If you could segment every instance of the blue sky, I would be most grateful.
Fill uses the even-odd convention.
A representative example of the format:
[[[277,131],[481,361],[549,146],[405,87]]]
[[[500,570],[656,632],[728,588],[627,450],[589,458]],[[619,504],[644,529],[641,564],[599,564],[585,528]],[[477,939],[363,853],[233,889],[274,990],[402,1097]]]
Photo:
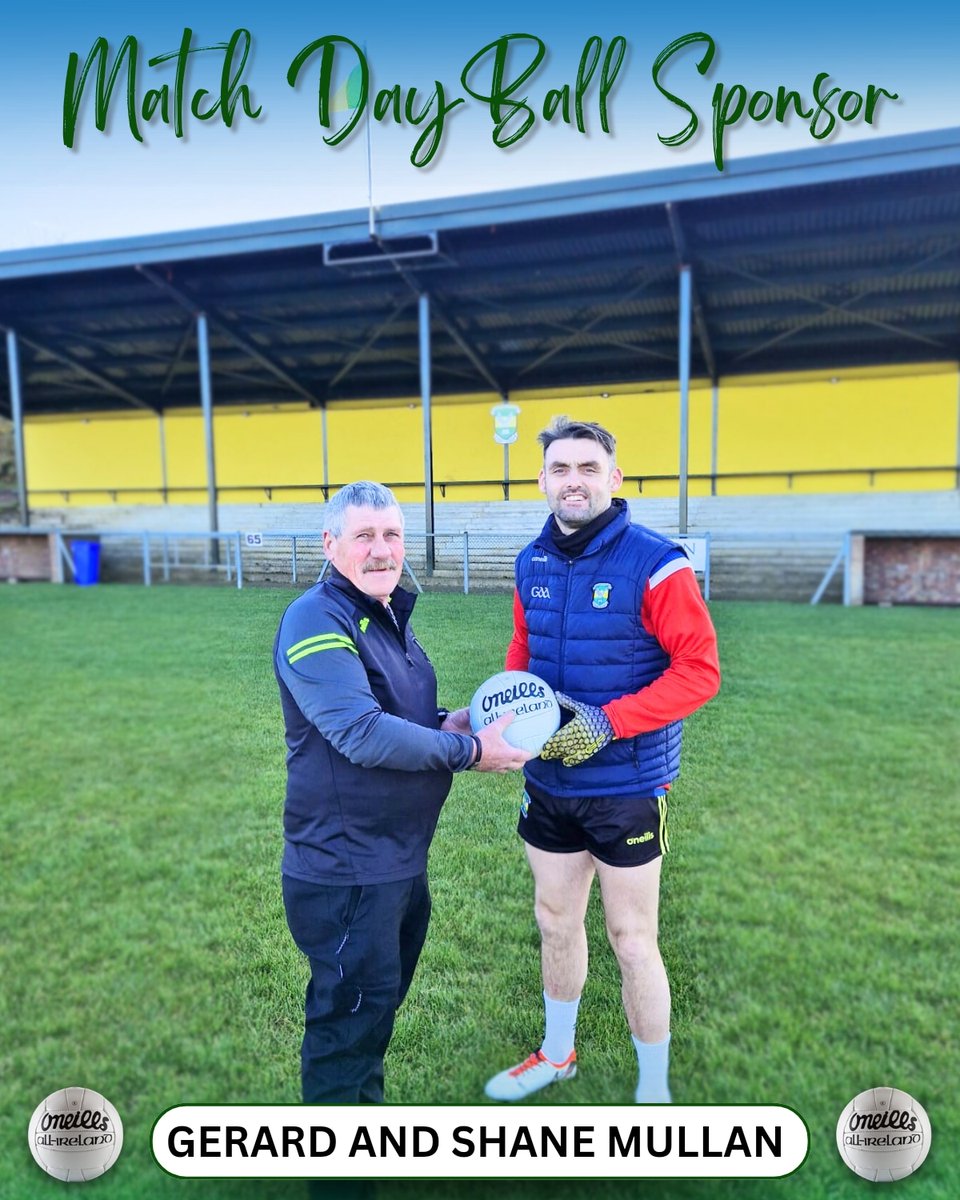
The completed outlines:
[[[440,80],[450,98],[464,94],[460,74],[475,53],[506,33],[532,33],[548,47],[543,65],[520,92],[539,110],[549,88],[573,83],[583,46],[591,35],[602,39],[604,54],[618,34],[627,40],[626,59],[609,99],[611,134],[600,131],[595,80],[586,101],[587,133],[539,118],[533,131],[509,150],[494,146],[489,108],[472,99],[449,114],[437,157],[423,170],[408,161],[420,130],[386,121],[371,124],[373,202],[380,204],[711,161],[711,99],[717,85],[775,92],[780,84],[810,100],[816,74],[829,71],[832,87],[864,93],[869,83],[900,94],[896,102],[882,100],[873,127],[860,120],[838,126],[830,143],[960,124],[960,85],[951,57],[959,20],[946,6],[920,0],[912,5],[807,3],[788,15],[780,5],[749,15],[733,6],[642,6],[617,2],[558,9],[544,4],[458,4],[427,0],[416,6],[373,4],[298,11],[243,2],[57,5],[40,1],[5,20],[7,61],[0,77],[0,176],[5,200],[0,249],[78,241],[366,206],[368,189],[366,137],[362,127],[340,148],[325,147],[317,115],[317,62],[308,62],[296,90],[286,84],[286,69],[299,50],[318,37],[338,33],[366,47],[374,91],[396,85],[419,92],[418,108]],[[148,68],[146,58],[175,49],[186,26],[193,28],[195,46],[227,41],[238,26],[252,33],[252,53],[243,77],[264,114],[256,121],[240,116],[230,130],[219,120],[202,123],[188,117],[184,139],[156,121],[144,126],[144,144],[130,137],[120,94],[106,135],[96,131],[89,95],[81,107],[77,145],[70,151],[62,145],[63,90],[70,51],[85,57],[97,36],[106,37],[114,54],[127,34],[136,37],[141,49],[137,95],[173,79],[173,68]],[[650,75],[654,59],[672,41],[696,30],[711,34],[718,51],[706,78],[697,75],[693,47],[672,58],[664,81],[701,119],[700,135],[680,147],[665,148],[657,138],[682,130],[688,115],[659,94]],[[806,122],[795,118],[787,123],[741,121],[725,138],[726,160],[829,143],[812,141]],[[210,52],[192,59],[187,85],[218,92],[222,54]],[[525,62],[531,43],[524,43],[509,61],[515,71]],[[490,59],[485,59],[473,78],[490,84]]]

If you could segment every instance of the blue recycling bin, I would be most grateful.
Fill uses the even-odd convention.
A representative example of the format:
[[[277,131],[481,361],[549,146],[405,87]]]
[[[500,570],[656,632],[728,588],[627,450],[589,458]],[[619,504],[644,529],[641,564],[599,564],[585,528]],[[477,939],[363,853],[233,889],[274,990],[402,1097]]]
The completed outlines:
[[[73,540],[70,545],[74,563],[74,576],[76,585],[89,586],[99,583],[100,547],[99,542],[80,540]]]

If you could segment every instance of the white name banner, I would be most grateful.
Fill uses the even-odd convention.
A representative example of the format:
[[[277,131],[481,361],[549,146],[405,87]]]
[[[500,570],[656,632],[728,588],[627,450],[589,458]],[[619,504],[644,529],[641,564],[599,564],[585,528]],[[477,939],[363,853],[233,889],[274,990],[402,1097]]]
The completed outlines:
[[[498,1108],[489,1106],[299,1106],[206,1105],[177,1107],[163,1114],[153,1127],[153,1153],[161,1168],[184,1178],[341,1177],[376,1179],[435,1178],[600,1178],[604,1177],[775,1178],[790,1174],[804,1162],[808,1147],[808,1131],[800,1116],[786,1107],[765,1105],[717,1106],[575,1106]]]

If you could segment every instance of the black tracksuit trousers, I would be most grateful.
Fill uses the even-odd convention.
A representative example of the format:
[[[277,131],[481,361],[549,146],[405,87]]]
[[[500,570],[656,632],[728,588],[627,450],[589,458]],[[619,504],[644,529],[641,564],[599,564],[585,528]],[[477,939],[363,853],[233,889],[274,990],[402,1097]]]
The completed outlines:
[[[350,886],[327,886],[283,876],[283,896],[289,928],[298,947],[310,961],[311,977],[306,989],[304,1034],[301,1052],[303,1099],[305,1103],[381,1103],[384,1097],[383,1058],[393,1030],[396,1012],[411,982],[425,940],[430,914],[430,896],[425,873],[404,881]]]

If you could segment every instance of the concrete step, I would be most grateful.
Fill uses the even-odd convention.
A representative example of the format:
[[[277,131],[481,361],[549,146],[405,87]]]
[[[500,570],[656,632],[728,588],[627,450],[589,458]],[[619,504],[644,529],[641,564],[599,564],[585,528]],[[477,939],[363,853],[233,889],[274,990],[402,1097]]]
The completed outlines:
[[[688,498],[688,532],[694,536],[711,533],[711,596],[717,598],[809,600],[850,530],[960,531],[960,491],[798,494]],[[408,559],[425,586],[462,589],[463,530],[469,530],[471,589],[512,587],[514,555],[542,527],[547,511],[543,500],[474,503],[436,503],[436,572],[431,580],[426,579],[422,505],[405,505]],[[219,528],[268,534],[260,547],[242,547],[246,582],[307,587],[322,567],[322,505],[221,505]],[[102,553],[103,577],[142,578],[142,542],[136,531],[202,532],[207,518],[206,506],[122,506],[51,509],[33,512],[33,528],[60,528],[69,537],[84,533],[130,531],[130,537],[104,537]],[[629,497],[632,519],[671,536],[677,532],[677,498]],[[181,567],[176,567],[171,540],[169,566],[179,579],[224,579],[224,573],[201,566],[208,542],[205,538],[183,539],[179,546]],[[281,533],[297,532],[297,579],[292,580],[292,538]],[[159,543],[152,550],[154,580],[161,579]],[[840,599],[839,572],[825,595],[826,600]]]
[[[941,491],[689,497],[688,524],[691,535],[709,532],[717,540],[723,533],[843,533],[850,530],[911,529],[960,530],[960,490]],[[55,507],[33,510],[31,522],[34,526],[79,530],[167,530],[200,531],[207,527],[206,505],[113,505],[93,508]],[[461,502],[435,505],[435,529],[440,533],[459,533],[468,528],[472,536],[509,536],[527,540],[540,529],[548,512],[542,500],[470,504]],[[314,504],[223,505],[219,508],[219,528],[229,531],[314,531],[319,538],[322,527],[322,506]],[[677,498],[628,498],[633,520],[671,535],[678,530]],[[422,533],[425,524],[421,504],[404,504],[408,533]]]

